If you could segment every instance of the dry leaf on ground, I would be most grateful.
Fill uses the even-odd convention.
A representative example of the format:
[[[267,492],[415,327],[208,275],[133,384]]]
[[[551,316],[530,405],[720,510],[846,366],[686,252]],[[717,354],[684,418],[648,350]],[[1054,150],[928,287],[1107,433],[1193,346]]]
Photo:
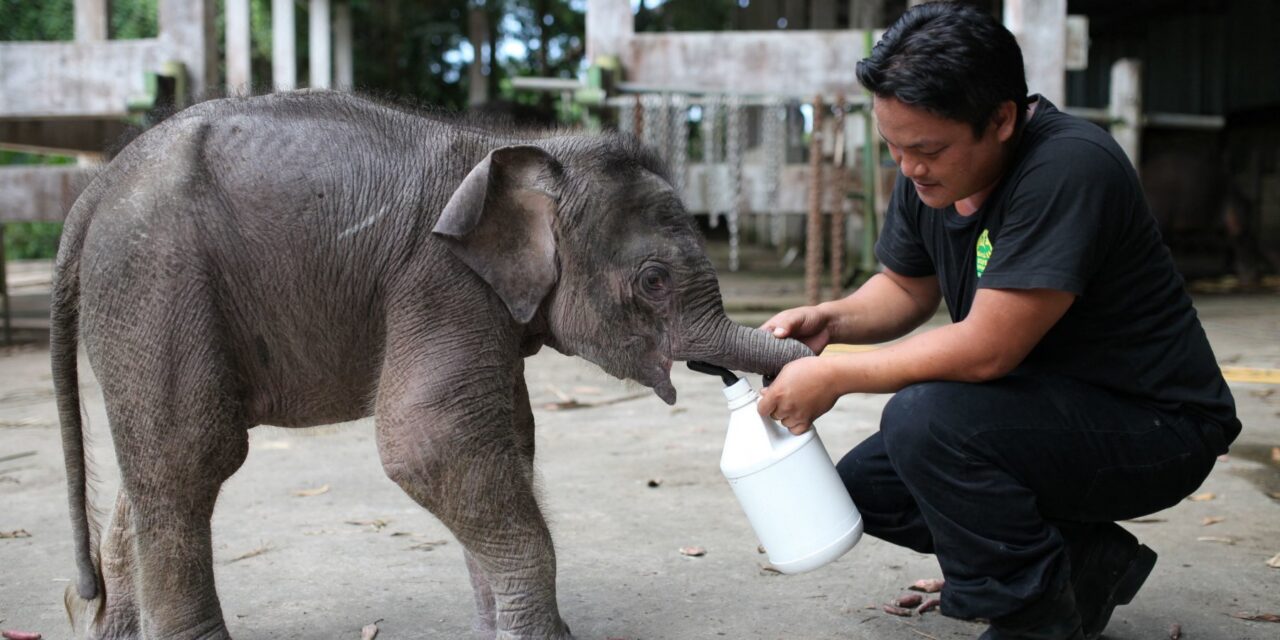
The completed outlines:
[[[1240,619],[1252,621],[1280,623],[1280,615],[1271,613],[1259,614],[1249,614],[1242,612],[1232,613],[1231,616]]]
[[[37,632],[31,632],[15,630],[6,630],[0,632],[0,636],[7,640],[42,640],[42,634]]]
[[[1267,566],[1273,568],[1280,568],[1280,553],[1278,553],[1274,556],[1265,562]]]
[[[442,546],[448,544],[448,540],[436,540],[434,541],[426,541],[417,543],[407,548],[411,550],[421,550],[430,551],[439,546]]]
[[[1234,538],[1223,536],[1201,536],[1197,537],[1197,541],[1206,542],[1212,542],[1230,545],[1234,545],[1236,541]]]
[[[32,535],[24,529],[17,529],[19,530],[7,531],[9,532],[0,531],[0,539],[7,539],[28,538]]]
[[[902,594],[893,600],[892,604],[898,607],[909,608],[913,608],[920,605],[923,601],[923,596],[918,593]]]
[[[1216,498],[1216,494],[1212,492],[1203,492],[1205,493],[1195,494],[1188,497],[1187,500],[1195,502],[1200,502],[1212,500]]]
[[[272,550],[272,547],[268,544],[264,544],[264,545],[229,560],[228,563],[232,563],[258,556]]]
[[[310,489],[298,490],[293,491],[292,494],[297,497],[310,497],[320,495],[326,493],[330,490],[330,484],[324,484],[322,486]]]
[[[886,604],[881,607],[883,611],[892,615],[903,617],[911,617],[913,614],[913,610],[900,607],[890,604]]]
[[[363,627],[361,633],[361,640],[373,640],[377,637],[379,630],[376,622],[375,622]]]
[[[1180,624],[1176,623],[1171,625],[1169,632],[1169,640],[1181,640],[1182,636],[1182,629]]]
[[[1203,526],[1208,526],[1223,522],[1226,518],[1219,516],[1210,516],[1202,519],[1200,524]]]
[[[917,613],[921,615],[927,612],[937,608],[940,606],[940,599],[936,598],[926,601],[917,608]]]
[[[915,591],[921,591],[927,593],[935,593],[941,591],[945,583],[944,579],[921,579],[912,584],[908,589]]]
[[[1275,463],[1280,464],[1280,447],[1273,447],[1271,450],[1271,461]]]
[[[1269,491],[1268,496],[1273,499],[1280,500],[1280,492],[1270,492]]]
[[[372,527],[375,531],[379,531],[389,524],[389,520],[378,518],[380,519],[364,520],[356,520],[346,521],[347,524]]]
[[[703,548],[698,546],[686,546],[679,549],[680,553],[685,556],[692,557],[700,557],[705,555],[707,551]]]

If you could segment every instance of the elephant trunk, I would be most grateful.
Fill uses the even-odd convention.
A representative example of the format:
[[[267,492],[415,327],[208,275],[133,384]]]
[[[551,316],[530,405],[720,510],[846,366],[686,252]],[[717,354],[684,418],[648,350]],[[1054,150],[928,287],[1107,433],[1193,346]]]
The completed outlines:
[[[740,325],[720,315],[709,330],[696,332],[675,356],[681,360],[709,362],[732,370],[743,371],[766,375],[776,375],[787,363],[800,358],[815,355],[802,343],[792,339],[779,339],[764,331]]]

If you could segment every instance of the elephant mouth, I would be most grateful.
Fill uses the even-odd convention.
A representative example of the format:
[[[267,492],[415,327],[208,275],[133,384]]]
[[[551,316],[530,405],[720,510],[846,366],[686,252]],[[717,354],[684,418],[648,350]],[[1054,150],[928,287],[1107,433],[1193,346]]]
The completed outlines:
[[[663,356],[659,362],[648,368],[642,383],[652,388],[657,396],[669,405],[674,405],[677,398],[677,393],[670,379],[670,373],[673,362],[671,358]]]

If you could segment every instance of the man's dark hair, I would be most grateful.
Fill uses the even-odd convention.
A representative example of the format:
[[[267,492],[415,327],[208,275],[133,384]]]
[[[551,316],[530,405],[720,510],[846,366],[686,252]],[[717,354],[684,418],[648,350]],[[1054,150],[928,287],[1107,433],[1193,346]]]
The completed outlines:
[[[878,97],[891,97],[940,116],[970,124],[976,136],[981,136],[997,108],[1005,101],[1012,100],[1017,107],[1017,124],[1021,123],[1027,99],[1027,88],[1021,51],[1013,35],[990,14],[957,2],[932,2],[911,8],[889,28],[869,56],[856,64],[857,78],[864,87]]]

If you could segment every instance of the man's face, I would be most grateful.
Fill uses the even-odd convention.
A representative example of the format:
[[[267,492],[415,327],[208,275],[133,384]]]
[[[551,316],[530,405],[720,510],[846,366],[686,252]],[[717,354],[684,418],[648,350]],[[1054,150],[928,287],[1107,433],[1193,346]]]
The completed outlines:
[[[880,133],[904,176],[911,179],[922,202],[933,208],[943,208],[993,187],[1000,178],[1004,166],[1005,144],[1013,135],[1016,119],[1016,107],[1012,101],[1005,103],[997,112],[980,137],[975,137],[971,126],[967,123],[940,116],[890,97],[875,97],[874,110]]]

